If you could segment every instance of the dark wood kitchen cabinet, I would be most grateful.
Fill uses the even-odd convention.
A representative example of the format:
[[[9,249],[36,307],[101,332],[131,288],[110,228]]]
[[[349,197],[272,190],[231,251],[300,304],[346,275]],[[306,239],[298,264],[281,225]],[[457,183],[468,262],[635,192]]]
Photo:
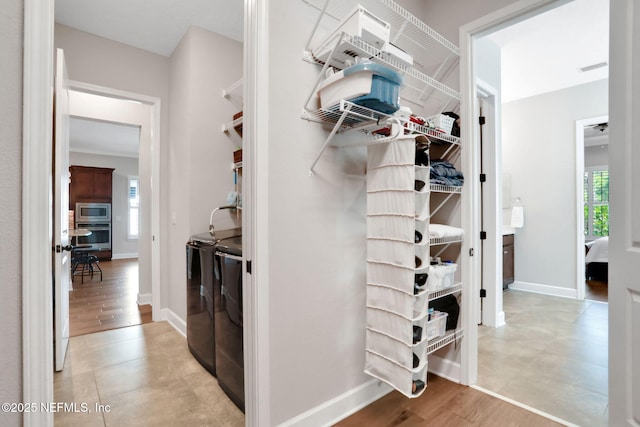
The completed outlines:
[[[76,202],[91,202],[112,203],[112,182],[113,168],[107,168],[80,166],[70,166],[71,179],[70,188],[69,209],[74,210]]]
[[[508,288],[508,286],[514,282],[514,234],[509,234],[507,235],[503,235],[503,290]]]

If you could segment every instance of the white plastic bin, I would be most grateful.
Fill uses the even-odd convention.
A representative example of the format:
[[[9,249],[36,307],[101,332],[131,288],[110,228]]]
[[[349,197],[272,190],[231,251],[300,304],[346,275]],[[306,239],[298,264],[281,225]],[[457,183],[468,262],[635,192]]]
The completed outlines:
[[[458,265],[454,263],[446,263],[448,264],[435,265],[431,265],[429,269],[429,280],[428,289],[431,291],[435,291],[450,288],[455,284],[454,277]]]
[[[426,340],[429,341],[436,338],[444,336],[446,331],[446,321],[449,313],[435,311],[430,314],[430,320],[427,321],[426,334]]]

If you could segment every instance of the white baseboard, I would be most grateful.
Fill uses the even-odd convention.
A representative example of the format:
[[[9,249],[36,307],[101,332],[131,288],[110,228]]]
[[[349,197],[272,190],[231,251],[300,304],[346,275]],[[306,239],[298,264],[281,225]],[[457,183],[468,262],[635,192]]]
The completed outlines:
[[[361,385],[348,391],[301,414],[279,425],[281,427],[291,427],[289,426],[304,427],[331,426],[375,401],[392,391],[392,388],[378,380],[372,379]]]
[[[455,362],[433,355],[428,355],[428,371],[448,380],[456,383],[460,383],[462,378],[461,373],[461,367],[459,363]],[[427,385],[428,388],[428,382]]]
[[[120,253],[118,254],[112,254],[112,260],[115,259],[127,259],[138,258],[138,253]]]
[[[151,305],[152,303],[152,294],[142,294],[138,293],[137,296],[137,304],[140,305]]]
[[[553,286],[533,283],[527,282],[516,281],[509,285],[509,289],[524,291],[548,295],[568,298],[577,299],[577,291],[576,289]]]
[[[178,331],[182,335],[186,338],[186,321],[180,317],[174,312],[168,308],[163,309],[159,310],[159,319],[153,321],[166,321]]]

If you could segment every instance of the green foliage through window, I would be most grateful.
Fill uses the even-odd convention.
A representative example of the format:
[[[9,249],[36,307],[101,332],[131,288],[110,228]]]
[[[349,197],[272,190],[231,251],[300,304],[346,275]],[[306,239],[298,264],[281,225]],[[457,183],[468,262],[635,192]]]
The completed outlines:
[[[585,237],[594,237],[609,236],[609,174],[608,170],[594,170],[585,172],[584,181],[584,218],[585,224],[584,229]]]

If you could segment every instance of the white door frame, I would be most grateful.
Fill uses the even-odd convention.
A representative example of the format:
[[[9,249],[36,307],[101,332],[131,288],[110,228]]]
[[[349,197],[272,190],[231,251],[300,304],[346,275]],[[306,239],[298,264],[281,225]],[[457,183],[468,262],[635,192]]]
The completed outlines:
[[[24,0],[23,114],[22,229],[22,314],[23,402],[54,402],[53,379],[52,286],[52,258],[51,254],[52,224],[51,210],[52,154],[53,59],[54,1]],[[53,413],[44,411],[23,413],[24,427],[53,425]]]
[[[466,175],[474,177],[479,177],[479,158],[478,143],[479,133],[474,119],[475,113],[478,109],[478,102],[476,94],[476,76],[473,59],[473,40],[507,25],[527,18],[558,6],[570,0],[520,0],[497,11],[462,26],[459,31],[460,47],[460,64],[461,110],[462,124],[461,133],[469,142],[463,153]],[[478,340],[476,322],[478,318],[479,299],[474,297],[479,294],[480,263],[477,256],[471,256],[463,269],[463,282],[471,298],[463,298],[462,311],[465,315],[463,319],[463,327],[465,331],[465,343],[462,354],[462,372],[461,383],[471,385],[477,383],[478,351]],[[463,194],[463,202],[470,205],[462,210],[467,213],[468,218],[463,218],[463,227],[467,231],[463,250],[479,248],[479,187],[477,179],[471,179],[465,186],[466,190]]]
[[[576,143],[575,147],[576,153],[576,183],[577,187],[576,198],[576,212],[578,216],[577,227],[577,263],[576,268],[577,288],[577,294],[576,298],[583,301],[585,297],[585,252],[583,243],[584,229],[584,223],[582,217],[584,206],[584,191],[580,191],[584,184],[585,163],[584,152],[584,130],[585,126],[608,122],[609,118],[607,115],[581,120],[577,120],[575,124]]]
[[[69,81],[71,90],[123,100],[139,102],[150,107],[150,150],[151,154],[149,169],[151,173],[151,204],[143,209],[149,212],[151,222],[150,250],[151,272],[150,278],[152,289],[150,302],[147,295],[138,294],[137,300],[138,304],[152,304],[152,317],[154,321],[164,320],[161,304],[160,291],[160,192],[158,184],[160,180],[160,132],[161,102],[159,98],[77,81]],[[144,126],[144,124],[127,122],[129,123]],[[139,246],[144,242],[140,241]]]
[[[498,327],[505,325],[505,317],[503,309],[502,280],[502,187],[502,168],[500,126],[501,107],[498,103],[498,89],[477,78],[475,89],[478,97],[483,98],[488,106],[488,111],[482,111],[486,119],[483,135],[483,151],[484,173],[488,176],[484,185],[483,200],[484,230],[488,233],[482,251],[483,267],[482,271],[483,279],[487,293],[483,307],[481,319],[483,326]],[[479,115],[475,113],[474,119]]]
[[[50,166],[52,162],[52,129],[54,42],[54,1],[24,0],[23,114],[22,231],[22,316],[23,402],[54,402],[53,386],[52,279],[52,265],[51,246],[52,240],[51,194],[52,172]],[[36,411],[23,413],[23,426],[53,426],[53,412]],[[159,220],[159,206],[154,206],[153,233],[157,236]],[[153,292],[154,315],[160,305],[159,292]],[[151,175],[159,177],[159,162],[154,162]],[[157,272],[159,265],[158,257],[152,257],[152,270]],[[154,120],[154,134],[159,138],[159,120]],[[158,254],[159,242],[157,237],[153,244],[154,252]],[[153,194],[153,205],[159,200],[159,194]],[[155,276],[152,283],[158,283],[159,274]],[[159,160],[159,150],[154,150],[154,155]]]

